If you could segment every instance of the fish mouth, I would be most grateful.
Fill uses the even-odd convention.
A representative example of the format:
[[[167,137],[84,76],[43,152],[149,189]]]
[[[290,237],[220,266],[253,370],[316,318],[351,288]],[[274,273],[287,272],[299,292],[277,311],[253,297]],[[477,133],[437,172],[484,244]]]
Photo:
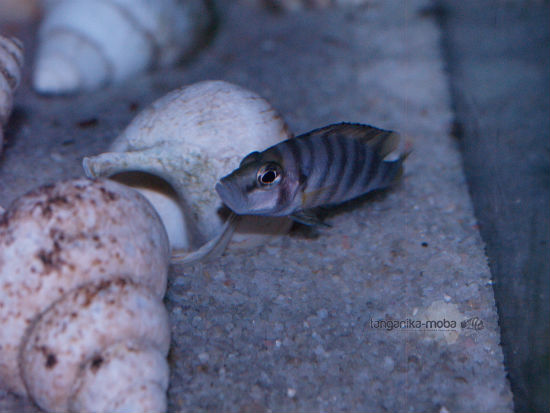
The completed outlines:
[[[223,178],[222,181],[216,184],[215,189],[224,204],[228,206],[232,211],[240,215],[247,214],[248,212],[245,199],[239,195],[239,190],[237,186],[228,182],[223,182]]]

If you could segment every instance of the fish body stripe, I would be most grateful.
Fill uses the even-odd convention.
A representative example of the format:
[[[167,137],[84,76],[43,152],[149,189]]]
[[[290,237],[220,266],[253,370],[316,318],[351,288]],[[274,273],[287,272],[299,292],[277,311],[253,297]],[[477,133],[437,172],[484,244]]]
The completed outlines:
[[[277,145],[272,148],[275,152],[275,158],[280,159],[279,163],[281,164],[291,180],[304,180],[304,188],[309,184],[308,175],[310,177],[311,169],[314,165],[315,159],[313,149],[306,140],[296,138],[292,138]],[[298,208],[302,208],[301,201],[301,197],[296,197],[292,200],[289,199],[290,195],[288,192],[289,188],[283,187],[279,194],[278,204],[282,207],[279,213],[289,213]]]
[[[287,149],[282,145],[278,145],[271,148],[270,149],[272,157],[280,164],[286,167],[289,159],[290,154],[288,149]],[[282,187],[278,194],[276,204],[281,207],[280,209],[281,211],[285,209],[284,207],[288,205],[289,199],[289,194],[286,188]]]
[[[344,138],[346,149],[346,160],[344,173],[339,184],[338,191],[334,194],[333,199],[341,202],[348,199],[346,194],[356,181],[358,173],[364,162],[364,145],[358,139],[348,139]]]
[[[286,141],[286,142],[296,162],[293,169],[299,179],[302,174],[307,176],[307,172],[311,164],[311,155],[308,150],[308,149],[304,147],[304,143],[300,140],[294,138]]]
[[[346,200],[353,198],[357,195],[357,190],[352,190],[359,185],[356,184],[361,180],[364,169],[368,167],[369,162],[369,158],[368,153],[369,151],[367,146],[361,143],[356,141],[357,156],[356,161],[353,166],[353,169],[351,174],[352,178],[350,179],[348,184],[344,195]]]
[[[375,151],[369,149],[367,152],[368,156],[368,161],[365,166],[365,170],[363,174],[358,181],[358,187],[356,190],[358,194],[362,193],[367,192],[372,183],[373,180],[378,172],[379,167],[382,160]]]
[[[330,195],[329,187],[334,184],[335,165],[337,166],[340,155],[340,148],[334,145],[330,136],[324,134],[322,140],[323,144],[326,150],[327,156],[327,160],[326,164],[318,165],[324,170],[323,179],[319,184],[319,188],[311,188],[312,190],[319,189],[319,191],[315,200],[315,205],[322,205],[326,203]]]
[[[326,135],[323,135],[317,139],[311,141],[314,151],[314,156],[312,160],[312,172],[308,179],[307,191],[305,191],[305,203],[301,205],[304,208],[320,205],[319,201],[322,193],[315,193],[319,190],[324,187],[329,171],[329,165],[333,162],[334,154],[331,148]]]
[[[345,171],[347,162],[347,146],[346,141],[347,139],[341,136],[333,136],[328,139],[334,150],[335,155],[333,164],[328,165],[330,172],[329,178],[327,179],[326,184],[329,188],[323,195],[323,204],[330,204],[335,202],[335,196],[340,188]]]
[[[383,178],[378,176],[382,160],[370,146],[357,139],[349,138],[341,135],[331,136],[326,134],[311,136],[305,136],[286,141],[276,146],[281,147],[281,156],[285,156],[285,163],[293,169],[297,169],[307,178],[302,188],[303,202],[299,202],[295,207],[308,208],[327,204],[338,203],[354,198],[375,188],[379,180]],[[292,159],[292,167],[288,162]]]
[[[321,150],[318,139],[316,145],[314,139],[304,138],[296,139],[302,147],[304,152],[308,155],[303,157],[308,160],[304,164],[302,170],[304,181],[301,186],[300,191],[301,191],[300,195],[296,201],[297,202],[296,207],[300,209],[306,208],[309,203],[307,197],[303,197],[303,195],[308,193],[311,188],[317,188],[322,172],[318,166],[321,160],[326,159],[326,153]]]
[[[290,139],[286,141],[280,146],[286,148],[287,152],[291,154],[293,162],[290,166],[290,170],[294,172],[303,164],[302,154],[299,147],[296,143],[296,139]]]
[[[315,168],[315,164],[317,161],[315,149],[313,139],[296,139],[303,149],[303,153],[308,154],[304,157],[305,161],[302,169],[302,173],[306,179],[303,185],[303,191],[306,191],[309,185],[314,182],[315,177],[314,174]]]
[[[352,199],[366,192],[366,189],[372,173],[374,173],[376,168],[375,153],[367,145],[361,144],[359,148],[360,148],[359,156],[353,171],[353,179],[350,181],[349,186],[345,194],[344,200]]]
[[[279,154],[280,160],[279,162],[282,168],[286,171],[291,171],[295,168],[296,162],[295,156],[286,141],[280,144],[273,147],[272,149],[274,152]]]

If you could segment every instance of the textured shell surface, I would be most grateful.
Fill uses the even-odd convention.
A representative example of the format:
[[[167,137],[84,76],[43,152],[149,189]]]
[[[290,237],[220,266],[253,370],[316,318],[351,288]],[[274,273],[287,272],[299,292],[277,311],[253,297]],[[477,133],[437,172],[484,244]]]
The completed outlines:
[[[13,104],[13,95],[15,90],[19,84],[21,79],[21,72],[23,64],[23,47],[21,42],[17,39],[0,36],[0,152],[2,148],[3,134],[3,128],[12,110]]]
[[[88,176],[111,176],[117,173],[135,170],[143,171],[161,177],[173,186],[182,203],[189,233],[199,233],[199,244],[214,237],[223,225],[223,219],[218,212],[222,204],[214,189],[217,180],[237,167],[244,156],[253,151],[264,149],[291,136],[284,121],[268,102],[255,93],[236,85],[222,81],[203,81],[176,90],[159,99],[139,114],[113,143],[110,152],[84,159],[84,168]],[[239,228],[245,229],[246,234],[241,241],[246,244],[245,238],[254,237],[253,233],[284,231],[288,230],[289,225],[286,219],[264,219],[261,223],[262,231],[246,217],[237,229],[234,240],[239,238]],[[198,247],[197,242],[191,242],[192,247]]]
[[[105,358],[118,356],[118,363],[124,364],[125,358],[129,357],[130,364],[125,366],[126,371],[134,366],[136,357],[142,359],[143,375],[138,376],[139,368],[134,370],[134,383],[142,381],[149,374],[153,375],[152,379],[164,387],[160,393],[165,394],[167,386],[166,374],[167,368],[162,362],[168,352],[170,341],[170,329],[168,315],[161,300],[150,289],[124,278],[115,278],[108,281],[96,282],[81,286],[63,296],[49,307],[36,321],[29,334],[21,352],[20,367],[28,393],[41,408],[48,411],[74,411],[72,404],[74,385],[86,371],[80,367],[84,362],[94,374],[104,376],[103,369],[108,376],[110,370]],[[125,397],[123,391],[131,382],[121,381],[106,389],[99,399],[111,404],[114,397]],[[135,344],[122,347],[132,351],[137,350],[145,354],[144,358],[135,353],[133,357],[113,347],[129,341]],[[147,369],[161,363],[160,371]],[[119,379],[129,376],[121,370]],[[79,406],[88,411],[89,406]]]
[[[117,274],[125,274],[150,289],[159,299],[164,295],[170,254],[168,239],[157,213],[147,200],[136,191],[123,185],[107,180],[76,179],[42,187],[32,191],[15,200],[0,218],[0,287],[3,293],[0,297],[0,323],[3,327],[3,333],[0,337],[0,380],[8,389],[20,394],[26,394],[19,376],[16,361],[24,331],[43,310],[68,291],[86,282],[105,280]]]
[[[149,68],[173,64],[196,46],[209,22],[209,14],[203,0],[180,1],[176,0],[60,0],[47,2],[45,15],[39,31],[39,42],[33,80],[34,87],[39,93],[52,94],[63,94],[96,89],[107,83],[121,81]]]
[[[105,411],[154,412],[166,410],[166,400],[165,393],[169,383],[169,370],[165,355],[155,347],[141,340],[136,341],[124,340],[107,347],[101,354],[101,358],[89,358],[81,369],[75,384],[75,392],[70,402],[71,410],[80,412],[87,411]],[[113,397],[103,397],[109,393]],[[112,391],[117,388],[117,392]]]

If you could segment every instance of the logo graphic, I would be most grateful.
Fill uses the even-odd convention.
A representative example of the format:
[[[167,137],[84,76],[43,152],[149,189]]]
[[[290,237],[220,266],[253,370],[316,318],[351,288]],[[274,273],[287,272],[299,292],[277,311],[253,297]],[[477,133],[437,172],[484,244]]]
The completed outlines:
[[[484,329],[484,324],[482,320],[478,317],[477,316],[465,320],[461,322],[461,327],[464,329],[471,329],[477,331]]]

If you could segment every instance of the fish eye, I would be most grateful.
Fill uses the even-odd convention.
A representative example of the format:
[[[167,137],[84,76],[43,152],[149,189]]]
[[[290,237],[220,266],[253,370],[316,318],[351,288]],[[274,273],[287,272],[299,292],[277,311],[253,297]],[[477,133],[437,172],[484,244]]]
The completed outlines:
[[[276,184],[280,181],[281,177],[281,169],[277,164],[270,163],[261,167],[258,171],[257,176],[257,180],[260,185],[264,187],[269,186]]]

